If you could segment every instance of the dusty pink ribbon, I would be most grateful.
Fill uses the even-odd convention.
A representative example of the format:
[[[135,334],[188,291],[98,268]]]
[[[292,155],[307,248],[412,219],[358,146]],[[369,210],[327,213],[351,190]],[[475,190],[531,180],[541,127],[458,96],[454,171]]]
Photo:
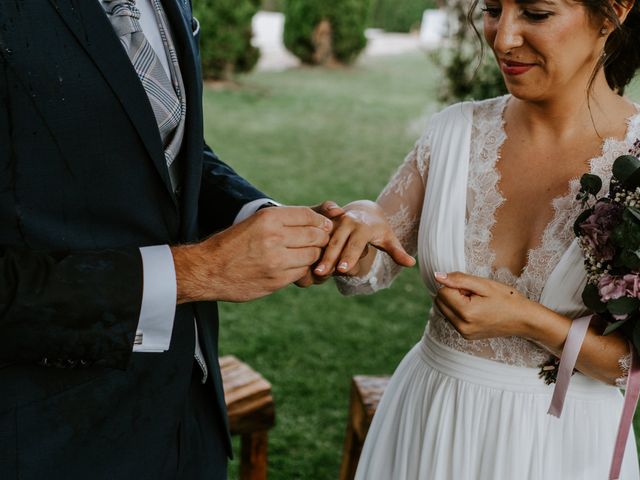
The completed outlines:
[[[624,404],[615,444],[609,478],[611,480],[618,480],[626,447],[628,435],[630,431],[633,418],[640,394],[640,362],[638,362],[638,355],[634,346],[630,344],[632,359],[630,368],[627,379]]]
[[[640,394],[640,364],[637,353],[634,347],[630,345],[632,360],[627,379],[625,397],[610,469],[609,480],[619,480],[620,473],[628,436]],[[564,346],[560,361],[557,379],[548,414],[560,417],[573,370],[592,317],[586,316],[573,321]]]
[[[548,413],[549,414],[559,418],[562,412],[571,377],[576,364],[578,355],[587,332],[592,316],[590,315],[573,320],[564,345],[558,369],[557,379]]]

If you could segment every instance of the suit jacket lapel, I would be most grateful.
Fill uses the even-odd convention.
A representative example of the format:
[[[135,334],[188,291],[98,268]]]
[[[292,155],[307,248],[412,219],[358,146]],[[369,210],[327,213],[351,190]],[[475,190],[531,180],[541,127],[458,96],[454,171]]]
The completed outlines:
[[[195,219],[202,175],[202,161],[204,144],[202,102],[202,78],[197,44],[192,32],[192,14],[187,0],[162,0],[163,5],[171,26],[186,92],[187,112],[185,131],[180,159],[183,172],[183,195],[181,199],[183,236],[187,240],[192,240],[197,233],[193,230],[196,223]]]
[[[177,204],[170,180],[161,139],[154,115],[145,91],[120,42],[114,33],[111,25],[98,0],[49,0],[101,72],[118,98],[137,131],[169,192]]]

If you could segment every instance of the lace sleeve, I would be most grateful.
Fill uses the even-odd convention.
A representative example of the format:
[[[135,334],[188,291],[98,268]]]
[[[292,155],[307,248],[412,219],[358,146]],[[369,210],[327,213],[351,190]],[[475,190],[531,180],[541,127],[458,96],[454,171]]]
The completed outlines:
[[[618,388],[625,389],[627,385],[627,380],[629,372],[631,368],[632,358],[632,354],[630,353],[620,358],[618,362],[622,375],[616,379],[615,383]],[[634,348],[632,345],[630,348]]]
[[[426,184],[430,152],[430,133],[428,129],[408,155],[403,163],[378,197],[377,202],[383,209],[392,228],[403,246],[408,253],[415,256],[417,249],[418,230]],[[345,295],[368,294],[389,286],[402,268],[393,261],[390,256],[383,252],[377,251],[376,256],[371,269],[367,275],[362,277],[336,277],[336,283],[340,292]]]

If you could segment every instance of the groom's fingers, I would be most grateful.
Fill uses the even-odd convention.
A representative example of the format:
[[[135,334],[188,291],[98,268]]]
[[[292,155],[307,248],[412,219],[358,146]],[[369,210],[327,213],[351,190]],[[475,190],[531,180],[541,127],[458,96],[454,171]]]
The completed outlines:
[[[316,227],[331,233],[334,224],[329,219],[322,215],[315,212],[309,207],[304,207],[286,206],[288,207],[269,208],[261,210],[255,214],[267,216],[268,220],[273,221],[274,224],[278,224],[284,227],[292,227],[307,226]]]
[[[313,211],[326,217],[327,218],[332,219],[337,217],[345,213],[343,209],[339,207],[337,203],[329,200],[324,202],[319,205],[311,207]]]
[[[281,234],[283,237],[283,245],[288,248],[318,247],[322,248],[326,247],[330,239],[329,233],[325,230],[316,227],[304,226],[293,226],[291,227],[285,227],[281,230]]]

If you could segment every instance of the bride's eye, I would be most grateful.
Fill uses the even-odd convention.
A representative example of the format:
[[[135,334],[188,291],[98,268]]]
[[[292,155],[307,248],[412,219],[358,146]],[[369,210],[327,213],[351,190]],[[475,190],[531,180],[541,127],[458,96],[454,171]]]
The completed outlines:
[[[501,15],[501,11],[500,7],[488,5],[485,6],[481,8],[481,10],[484,14],[492,18],[497,18]]]
[[[549,18],[552,14],[551,12],[542,12],[527,10],[523,10],[522,14],[526,18],[531,21],[536,22],[540,22],[545,20]]]

